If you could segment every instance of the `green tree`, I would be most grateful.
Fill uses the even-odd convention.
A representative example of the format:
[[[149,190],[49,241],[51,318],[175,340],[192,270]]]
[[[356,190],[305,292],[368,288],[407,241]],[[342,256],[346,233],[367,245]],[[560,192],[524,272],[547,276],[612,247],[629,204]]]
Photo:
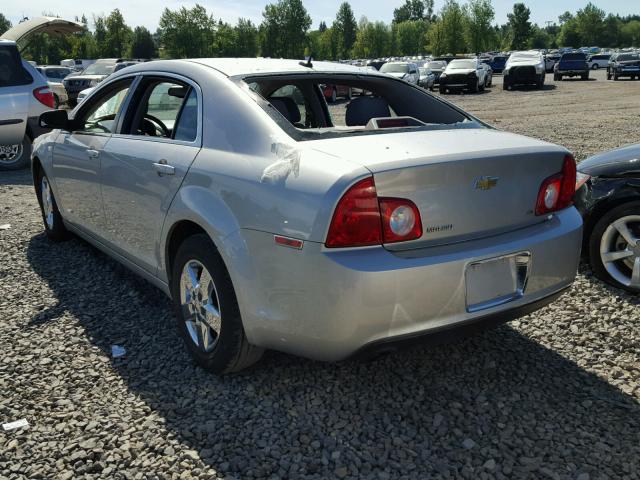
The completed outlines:
[[[601,9],[589,2],[583,9],[578,10],[575,17],[576,24],[581,40],[582,44],[589,45],[597,45],[600,41],[604,32],[604,21],[607,14]]]
[[[391,36],[390,28],[383,22],[377,22],[373,23],[368,21],[364,16],[360,21],[356,40],[353,51],[354,57],[361,58],[379,58],[390,54]]]
[[[406,21],[431,20],[433,15],[434,1],[432,0],[405,0],[405,4],[395,9],[394,14],[393,23],[401,23]]]
[[[312,22],[308,13],[301,0],[279,0],[274,4],[266,5],[263,15],[263,21],[260,27],[260,38],[262,56],[292,58],[302,58],[307,44],[307,32]]]
[[[237,52],[237,44],[236,31],[234,27],[227,23],[219,19],[215,32],[215,38],[214,55],[222,57],[234,57],[239,56]]]
[[[353,46],[356,40],[357,32],[357,23],[352,8],[348,2],[343,2],[340,6],[335,20],[333,24],[333,28],[337,37],[338,45],[338,56],[343,59],[350,58]]]
[[[468,44],[472,52],[477,53],[488,51],[490,47],[494,43],[492,23],[495,17],[495,13],[490,0],[470,0],[465,7],[466,19],[466,36]]]
[[[440,13],[440,17],[443,40],[443,46],[445,51],[452,54],[464,53],[467,49],[464,33],[466,21],[465,13],[463,9],[456,0],[446,0],[444,5]]]
[[[631,20],[622,26],[622,36],[626,45],[636,46],[640,45],[640,20]]]
[[[424,20],[408,20],[395,25],[396,45],[396,53],[400,55],[415,55],[421,53],[423,50],[425,43],[428,26]]]
[[[5,14],[0,13],[0,34],[2,34],[8,30],[12,27],[12,23],[3,15]]]
[[[559,35],[558,36],[557,43],[559,47],[579,47],[582,42],[580,33],[576,19],[572,18],[563,24]]]
[[[240,18],[235,28],[236,48],[236,55],[240,57],[256,57],[258,53],[258,31],[255,25],[251,21],[251,20]]]
[[[133,31],[130,49],[130,56],[133,58],[143,58],[148,59],[156,57],[157,55],[155,43],[151,32],[146,28],[142,26],[137,26]]]
[[[573,19],[573,15],[571,12],[567,11],[558,17],[560,25],[563,25]]]
[[[126,24],[124,18],[119,9],[114,9],[105,20],[106,34],[105,51],[103,52],[105,56],[122,57],[128,53],[131,40],[132,32],[130,28]]]
[[[432,54],[437,56],[446,53],[446,45],[444,33],[444,26],[442,21],[443,20],[439,19],[432,24],[427,34],[427,50],[431,52]]]
[[[216,22],[201,5],[197,4],[192,8],[182,7],[174,12],[166,7],[161,16],[159,24],[159,35],[165,56],[172,58],[197,58],[213,56],[215,49],[215,38]]]
[[[92,57],[98,58],[107,56],[107,31],[105,18],[103,15],[93,16],[94,26],[94,51],[90,53]]]
[[[550,48],[553,40],[551,36],[546,31],[542,29],[537,26],[533,26],[530,38],[530,42],[529,47],[533,49],[546,49]]]
[[[530,35],[532,30],[532,25],[530,21],[530,9],[523,3],[516,3],[513,7],[513,12],[508,14],[508,23],[510,28],[511,38],[511,50],[522,50],[528,48]]]

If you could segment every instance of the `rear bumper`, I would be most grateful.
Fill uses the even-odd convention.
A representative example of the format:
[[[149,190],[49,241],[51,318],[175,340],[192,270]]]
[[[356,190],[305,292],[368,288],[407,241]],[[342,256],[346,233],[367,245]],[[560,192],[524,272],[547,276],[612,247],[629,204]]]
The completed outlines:
[[[555,74],[564,76],[568,76],[572,77],[577,76],[588,75],[589,73],[589,69],[585,69],[587,70],[559,70],[555,71]]]
[[[457,244],[395,253],[380,247],[339,251],[332,251],[317,243],[306,242],[302,251],[275,246],[272,234],[243,230],[227,239],[235,259],[230,273],[235,286],[247,336],[252,344],[320,360],[335,361],[349,357],[366,346],[466,327],[490,318],[506,321],[534,310],[573,283],[578,266],[582,236],[582,220],[575,208],[570,208],[537,225],[499,236]],[[522,297],[507,303],[471,313],[467,311],[465,272],[470,263],[525,251],[530,253],[532,258],[527,286]],[[237,245],[243,245],[247,252],[240,254]],[[239,256],[244,258],[243,262],[236,261]]]

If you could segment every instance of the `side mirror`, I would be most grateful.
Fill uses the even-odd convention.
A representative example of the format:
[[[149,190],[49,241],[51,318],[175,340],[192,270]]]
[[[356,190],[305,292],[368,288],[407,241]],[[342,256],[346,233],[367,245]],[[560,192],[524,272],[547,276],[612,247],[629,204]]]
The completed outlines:
[[[55,129],[70,130],[70,125],[71,123],[68,118],[68,114],[66,110],[52,110],[44,112],[40,115],[39,120],[39,124],[41,128]]]

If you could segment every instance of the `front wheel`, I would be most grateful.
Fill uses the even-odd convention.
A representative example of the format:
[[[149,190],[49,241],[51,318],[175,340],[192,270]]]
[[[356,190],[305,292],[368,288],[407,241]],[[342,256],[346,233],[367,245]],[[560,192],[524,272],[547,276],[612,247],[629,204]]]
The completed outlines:
[[[446,87],[440,86],[439,89],[439,93],[444,95],[445,93],[446,95]]]
[[[262,356],[263,350],[250,344],[246,338],[234,288],[225,265],[209,237],[204,234],[197,234],[186,239],[178,249],[173,264],[173,270],[171,278],[171,292],[175,309],[179,330],[189,352],[199,366],[216,374],[222,374],[240,371],[254,363]]]
[[[592,268],[597,277],[612,285],[634,293],[640,293],[640,201],[634,201],[617,207],[605,214],[596,224],[589,239],[589,256]]]
[[[66,228],[56,202],[48,177],[41,171],[36,188],[40,207],[46,234],[49,239],[55,242],[63,241],[69,238],[69,233]]]
[[[30,138],[26,135],[25,135],[20,143],[12,145],[0,145],[0,170],[17,170],[25,168],[29,165],[31,153],[32,145]]]
[[[593,64],[592,68],[593,70],[597,70],[599,69],[599,65],[597,64]]]

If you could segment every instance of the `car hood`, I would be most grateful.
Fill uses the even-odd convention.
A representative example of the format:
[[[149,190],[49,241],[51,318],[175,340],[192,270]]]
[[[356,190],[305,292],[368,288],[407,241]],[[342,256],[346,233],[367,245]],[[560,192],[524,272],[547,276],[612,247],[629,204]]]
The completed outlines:
[[[636,176],[640,177],[640,144],[636,144],[596,155],[585,160],[578,165],[578,170],[583,173],[593,176],[624,177],[631,176]]]
[[[108,75],[83,75],[81,74],[77,75],[72,75],[74,74],[67,76],[64,80],[101,80],[105,79]]]
[[[540,61],[542,60],[535,59],[531,58],[533,59],[524,59],[510,60],[506,63],[506,67],[508,68],[518,66],[536,66],[543,62]]]
[[[85,27],[80,23],[53,17],[37,17],[18,24],[1,35],[0,39],[10,40],[20,44],[22,50],[28,43],[28,37],[35,34],[42,33],[46,33],[50,35],[63,35],[83,31]]]
[[[390,73],[386,73],[386,74],[396,78],[400,78],[401,79],[406,75],[408,75],[408,72],[388,72]]]
[[[449,75],[458,75],[462,74],[463,75],[467,75],[471,73],[476,72],[476,69],[447,69],[443,72]]]

